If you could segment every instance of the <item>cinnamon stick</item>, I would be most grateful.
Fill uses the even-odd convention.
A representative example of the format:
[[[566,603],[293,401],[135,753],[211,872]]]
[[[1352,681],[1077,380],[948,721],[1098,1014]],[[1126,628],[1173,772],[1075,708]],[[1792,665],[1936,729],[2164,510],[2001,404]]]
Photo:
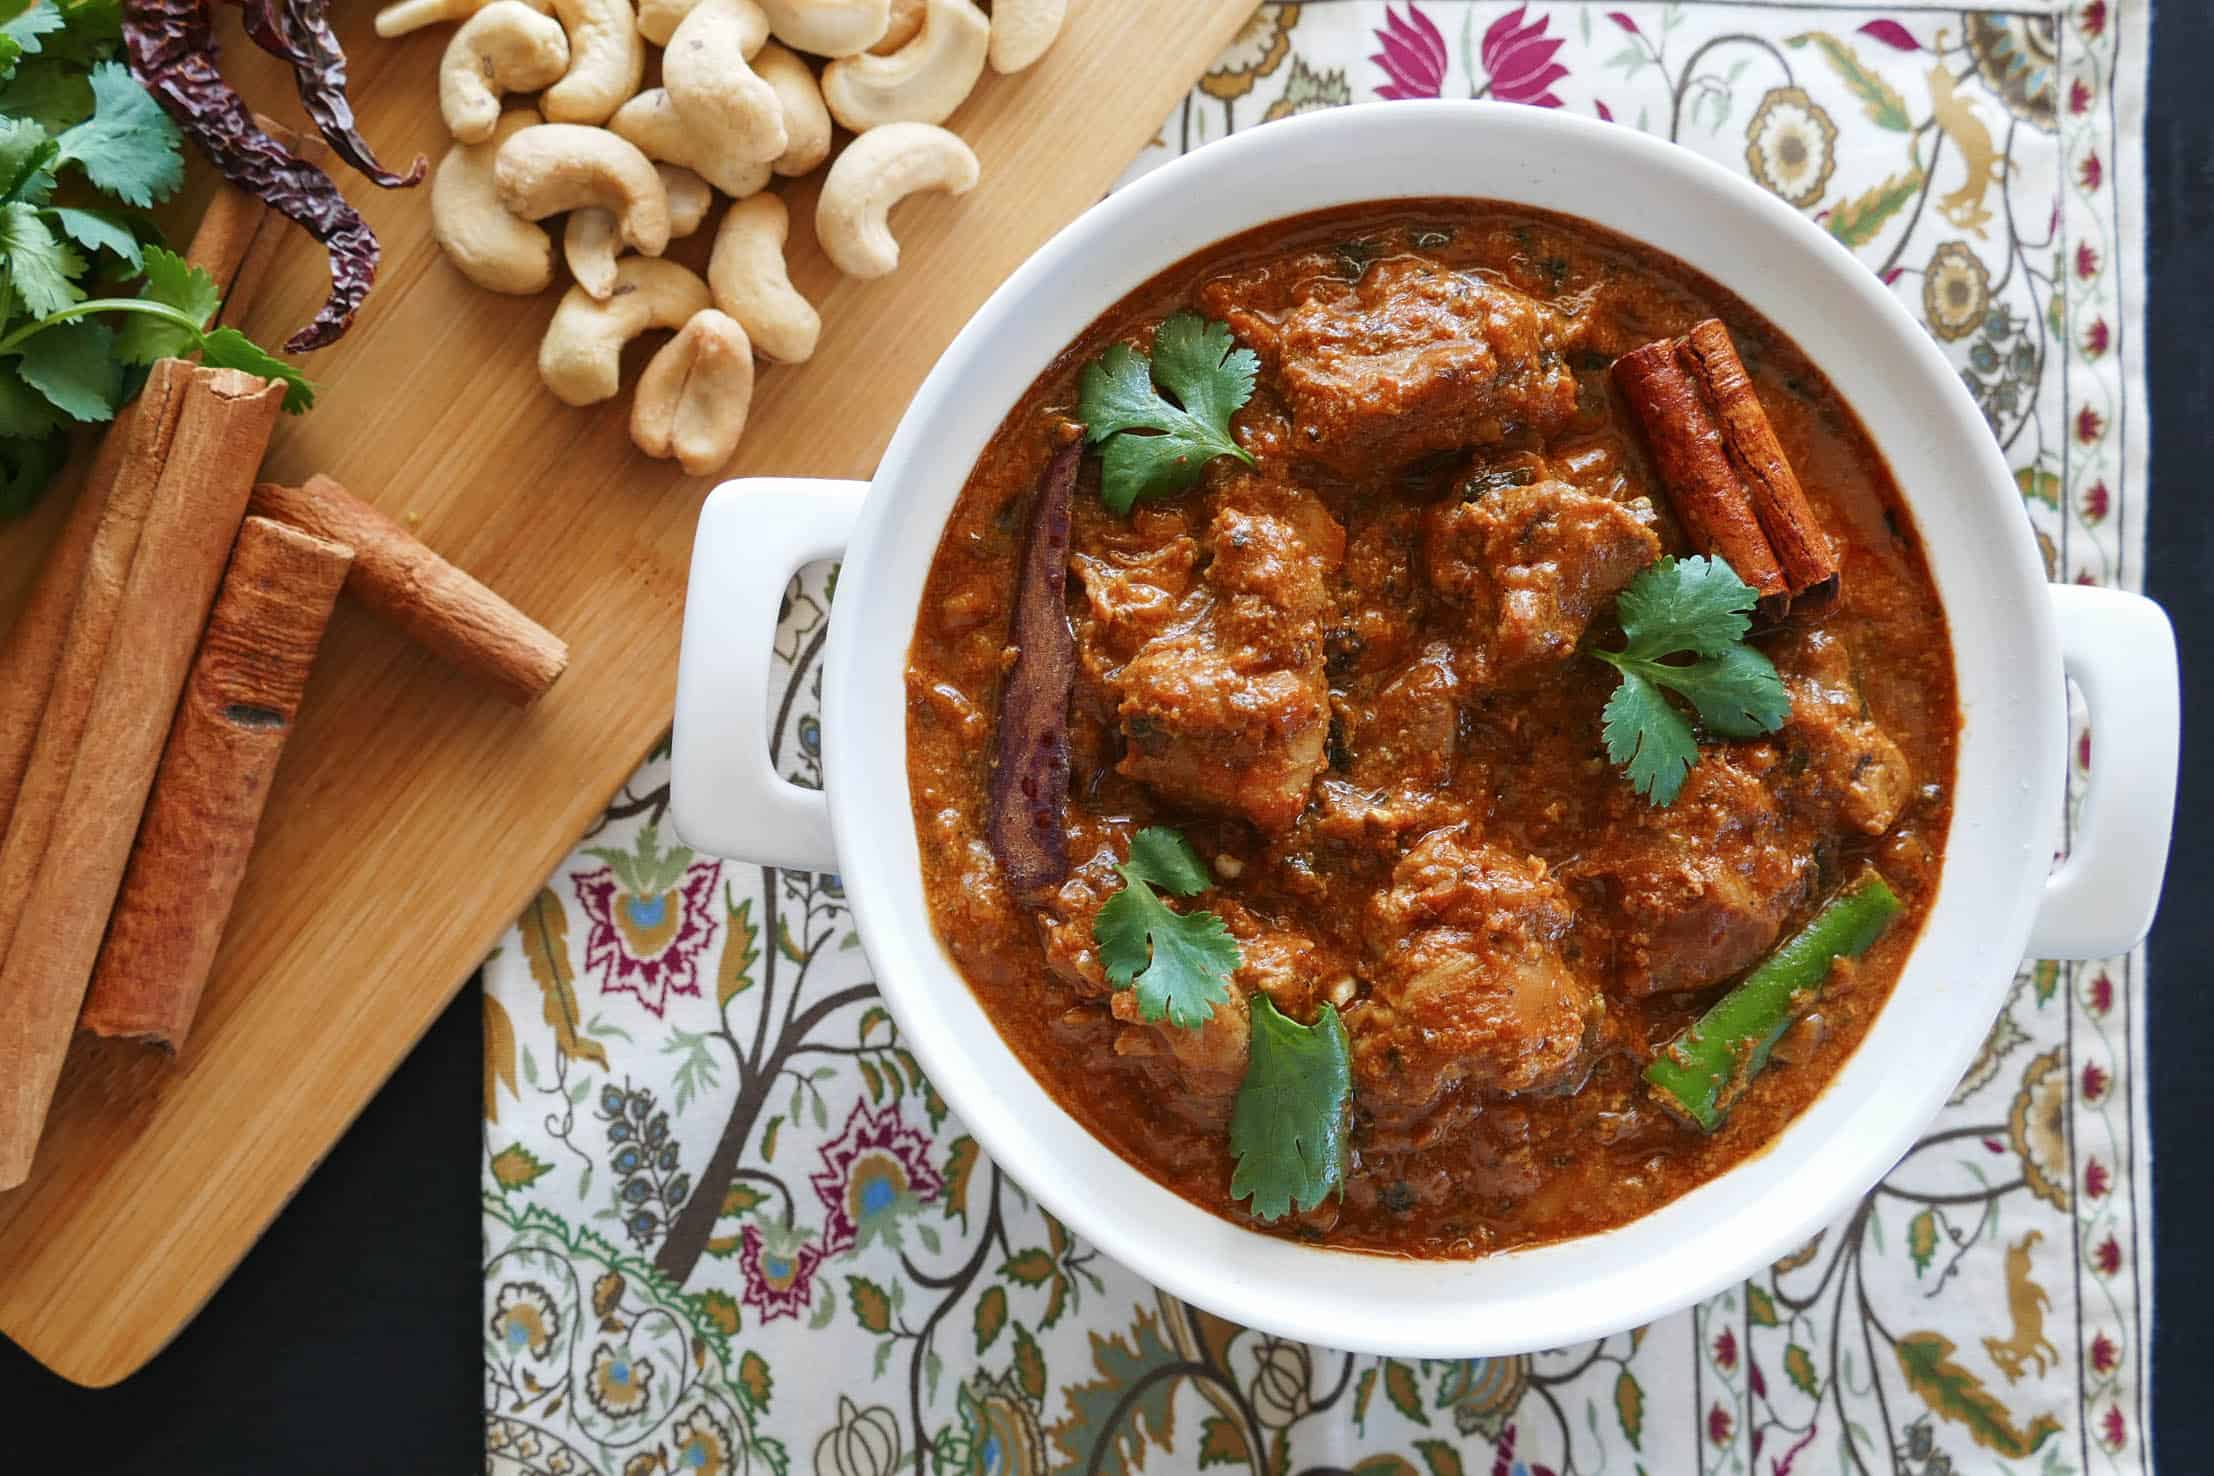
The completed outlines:
[[[61,799],[100,669],[107,656],[114,617],[161,468],[166,460],[192,366],[174,359],[157,362],[141,393],[104,435],[91,474],[20,615],[0,647],[0,815],[0,957],[5,955],[18,910],[8,904],[21,898]]]
[[[298,488],[264,482],[253,489],[252,512],[352,547],[355,557],[345,585],[349,592],[420,644],[452,664],[493,684],[515,705],[528,705],[551,686],[568,664],[567,646],[487,587],[434,552],[395,521],[326,476],[317,475]]]
[[[1681,338],[1657,341],[1616,359],[1613,372],[1639,421],[1677,515],[1698,551],[1724,559],[1773,609],[1798,600],[1833,595],[1840,570],[1836,551],[1812,511],[1725,326],[1715,318],[1697,323]]]
[[[77,742],[67,745],[41,736],[25,779],[24,797],[53,789],[52,773],[64,773],[59,802],[34,816],[20,800],[0,852],[0,918],[14,922],[0,965],[0,1188],[13,1187],[27,1175],[178,696],[280,407],[284,386],[235,371],[193,367],[190,371],[125,582],[118,588],[87,582],[71,627],[100,623],[109,631]],[[82,690],[56,682],[56,699]],[[50,719],[64,703],[49,702]]]
[[[352,556],[350,549],[262,518],[248,516],[240,532],[167,739],[89,987],[80,1026],[98,1035],[153,1041],[173,1052],[181,1047],[200,1000],[253,845],[254,836],[320,640]]]

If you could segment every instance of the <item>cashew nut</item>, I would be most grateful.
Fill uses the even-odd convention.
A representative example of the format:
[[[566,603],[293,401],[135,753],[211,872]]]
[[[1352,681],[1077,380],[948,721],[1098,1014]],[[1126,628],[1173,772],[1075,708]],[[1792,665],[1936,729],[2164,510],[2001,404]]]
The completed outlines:
[[[429,26],[450,21],[465,20],[487,4],[490,0],[399,0],[382,8],[375,17],[374,28],[379,37],[395,38]],[[523,0],[542,14],[550,9],[550,0]]]
[[[699,0],[639,0],[636,23],[639,34],[647,41],[659,46],[666,46],[676,27]]]
[[[922,29],[908,45],[889,55],[862,54],[834,60],[823,70],[822,91],[829,111],[840,124],[857,133],[893,122],[941,123],[968,96],[985,69],[991,25],[971,0],[927,0]]]
[[[541,122],[534,110],[518,109],[500,118],[490,139],[480,144],[457,144],[448,151],[433,174],[430,191],[433,236],[461,274],[481,287],[502,293],[533,294],[545,288],[553,278],[553,247],[546,231],[509,213],[500,203],[495,186],[495,159],[502,144],[516,133]]]
[[[617,281],[617,258],[621,255],[617,218],[605,208],[591,207],[570,211],[564,226],[563,253],[573,278],[592,298],[604,300],[613,294]],[[704,180],[690,170],[659,163],[655,166],[668,200],[672,240],[695,234],[713,204],[713,193]]]
[[[649,456],[665,459],[673,455],[688,474],[704,477],[719,469],[734,452],[745,430],[755,373],[751,348],[742,326],[712,307],[695,312],[673,339],[656,352],[638,381],[631,417],[632,441]]]
[[[887,223],[889,208],[911,193],[934,189],[958,196],[977,183],[981,167],[968,145],[948,130],[929,124],[899,121],[861,133],[836,157],[824,180],[817,206],[816,229],[819,244],[837,268],[851,277],[872,278],[889,274],[898,266],[899,246]]]
[[[666,192],[649,159],[632,144],[605,129],[575,124],[548,123],[518,131],[499,147],[494,179],[502,205],[527,221],[596,205],[618,215],[623,241],[646,256],[657,256],[665,249],[671,230]]]
[[[665,88],[652,88],[638,94],[619,109],[608,125],[615,135],[628,141],[651,159],[686,167],[703,177],[712,187],[733,198],[743,198],[764,188],[772,173],[768,161],[744,162],[708,147],[698,131],[686,127]]]
[[[570,64],[568,40],[560,24],[518,0],[493,0],[455,31],[441,63],[439,92],[442,115],[455,140],[474,144],[489,138],[499,120],[502,93],[535,91],[559,79]]]
[[[888,55],[897,51],[909,43],[920,31],[924,22],[925,0],[892,0],[889,25],[883,37],[867,49],[873,54]]]
[[[581,407],[613,397],[620,389],[620,355],[625,344],[648,329],[675,329],[710,304],[707,286],[695,273],[673,262],[634,256],[619,261],[615,291],[604,303],[574,285],[559,303],[541,345],[538,362],[542,379],[558,399]]]
[[[565,75],[541,94],[541,109],[550,122],[603,124],[624,101],[639,91],[645,59],[630,0],[552,0],[554,11],[568,35],[572,59]]]
[[[761,50],[768,37],[767,19],[754,0],[701,0],[678,25],[662,58],[662,83],[683,122],[703,136],[701,146],[742,163],[771,161],[783,154],[787,143],[782,104],[777,92],[750,68],[747,61]]]
[[[785,151],[772,162],[776,174],[797,177],[811,172],[827,158],[831,146],[832,122],[813,71],[801,56],[772,41],[753,58],[753,71],[771,86],[779,98],[787,139]]]
[[[994,0],[990,24],[989,60],[993,71],[1003,74],[1021,71],[1036,62],[1056,39],[1065,18],[1067,0]]]
[[[789,221],[787,207],[779,195],[763,193],[736,204],[722,218],[708,268],[708,282],[715,306],[742,325],[754,346],[766,357],[782,363],[801,363],[813,355],[821,328],[818,312],[790,283],[784,251]]]
[[[776,38],[796,51],[832,58],[858,54],[877,42],[889,27],[892,0],[761,0]]]

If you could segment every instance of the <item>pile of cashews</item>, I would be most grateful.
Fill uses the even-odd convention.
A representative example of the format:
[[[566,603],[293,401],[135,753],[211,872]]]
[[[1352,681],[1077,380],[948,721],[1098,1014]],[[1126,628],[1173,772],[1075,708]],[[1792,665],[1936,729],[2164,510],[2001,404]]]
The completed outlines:
[[[1005,74],[1031,66],[1059,33],[1067,0],[992,0],[989,17],[973,0],[636,0],[506,0],[400,0],[379,12],[375,29],[387,38],[458,20],[439,72],[439,108],[454,141],[431,181],[434,237],[470,281],[499,293],[538,294],[555,279],[553,240],[540,222],[565,214],[560,251],[573,281],[554,311],[539,353],[539,373],[555,397],[581,407],[617,396],[623,346],[648,330],[675,330],[637,380],[629,431],[640,450],[705,476],[725,464],[745,431],[757,357],[788,365],[811,358],[821,329],[816,308],[792,286],[784,257],[789,214],[771,179],[809,174],[831,157],[833,122],[855,135],[829,165],[814,220],[820,247],[843,274],[872,279],[895,271],[901,251],[887,219],[894,204],[921,190],[965,194],[980,177],[975,153],[942,124],[990,67]],[[661,256],[669,242],[703,228],[718,194],[728,197],[705,278]],[[649,43],[662,48],[660,87],[643,88]],[[508,106],[533,91],[538,106]]]

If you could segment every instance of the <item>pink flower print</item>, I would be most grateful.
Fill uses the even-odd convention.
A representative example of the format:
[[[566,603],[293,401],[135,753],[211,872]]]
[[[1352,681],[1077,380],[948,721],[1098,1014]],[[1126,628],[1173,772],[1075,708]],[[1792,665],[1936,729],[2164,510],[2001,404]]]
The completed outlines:
[[[2069,94],[2068,107],[2072,115],[2080,116],[2088,110],[2092,99],[2091,89],[2081,78],[2072,81]]]
[[[2076,420],[2076,434],[2079,442],[2088,445],[2095,443],[2102,435],[2106,424],[2102,416],[2093,407],[2085,406],[2079,410]]]
[[[2102,317],[2093,321],[2086,330],[2083,345],[2086,355],[2094,358],[2104,354],[2111,345],[2111,330]]]
[[[825,1253],[779,1225],[779,1243],[772,1245],[759,1223],[748,1223],[742,1231],[739,1257],[743,1283],[742,1303],[757,1310],[763,1323],[783,1317],[798,1318],[812,1303],[812,1278]]]
[[[2127,1444],[2127,1430],[2123,1414],[2118,1406],[2110,1404],[2099,1422],[2099,1440],[2109,1451],[2118,1452]]]
[[[2120,1352],[2117,1346],[2103,1331],[2094,1337],[2089,1350],[2089,1360],[2095,1372],[2104,1375],[2112,1373],[2119,1365]]]
[[[1904,26],[1895,20],[1879,19],[1865,23],[1858,28],[1859,33],[1867,35],[1899,51],[1919,51],[1921,45]]]
[[[2088,243],[2080,243],[2077,248],[2075,259],[2075,271],[2080,280],[2088,280],[2096,275],[2100,264],[2100,257],[2095,248]]]
[[[2088,771],[2090,767],[2092,748],[2090,730],[2087,726],[2078,739],[2077,761],[2079,768]],[[2103,483],[2093,490],[2098,491],[2103,489]]]
[[[1503,101],[1553,108],[1562,106],[1561,100],[1549,90],[1553,83],[1568,75],[1568,69],[1553,60],[1564,41],[1546,36],[1549,20],[1542,16],[1524,23],[1528,7],[1526,3],[1501,16],[1486,29],[1480,48],[1481,61],[1489,78],[1487,94]]]
[[[1734,1428],[1734,1422],[1730,1411],[1717,1401],[1709,1410],[1706,1420],[1707,1434],[1712,1443],[1718,1446],[1727,1445]]]
[[[1717,1365],[1726,1371],[1735,1369],[1737,1362],[1737,1346],[1733,1331],[1726,1327],[1715,1341],[1714,1354]]]
[[[700,994],[699,963],[719,931],[711,905],[720,870],[719,862],[691,864],[672,885],[633,891],[622,885],[614,868],[579,874],[574,882],[581,908],[590,921],[584,960],[586,970],[598,976],[603,994],[631,993],[656,1017],[663,1016],[670,993],[694,997]]]
[[[2088,1005],[2093,1012],[2103,1017],[2111,1011],[2113,1004],[2113,984],[2109,975],[2103,971],[2094,978],[2089,988]]]
[[[2087,522],[2096,523],[2104,520],[2110,512],[2111,494],[2102,479],[2084,493],[2082,508],[2083,517]],[[2083,746],[2088,750],[2088,733]],[[2084,758],[2084,767],[2088,769],[2088,757]]]
[[[1632,17],[1621,11],[1607,12],[1607,18],[1624,31],[1634,36],[1641,36],[1642,33]]]
[[[2087,192],[2098,190],[2103,179],[2103,164],[2095,151],[2087,154],[2079,167],[2079,180],[2082,188]]]
[[[880,1235],[897,1244],[899,1219],[938,1194],[944,1183],[929,1161],[930,1139],[924,1132],[907,1124],[895,1102],[872,1114],[867,1103],[858,1101],[838,1137],[824,1144],[820,1151],[823,1169],[808,1179],[826,1211],[824,1249],[834,1255]]]
[[[2106,0],[2088,0],[2081,13],[2080,27],[2085,35],[2092,38],[2100,37],[2103,33],[2107,17],[2107,7]]]
[[[2084,1173],[2084,1186],[2086,1197],[2094,1200],[2104,1198],[2111,1186],[2110,1172],[2100,1160],[2094,1157],[2087,1161]]]
[[[2115,1236],[2109,1235],[2092,1250],[2091,1259],[2094,1268],[2099,1274],[2110,1277],[2118,1273],[2122,1263],[2122,1251]]]
[[[2110,1082],[2109,1074],[2094,1062],[2085,1064],[2081,1073],[2081,1096],[2086,1103],[2096,1104],[2104,1097]]]
[[[1374,33],[1381,51],[1370,58],[1392,80],[1378,90],[1378,96],[1387,99],[1437,98],[1442,94],[1448,60],[1447,43],[1436,25],[1412,1],[1407,0],[1404,15],[1396,14],[1387,3],[1384,26]]]

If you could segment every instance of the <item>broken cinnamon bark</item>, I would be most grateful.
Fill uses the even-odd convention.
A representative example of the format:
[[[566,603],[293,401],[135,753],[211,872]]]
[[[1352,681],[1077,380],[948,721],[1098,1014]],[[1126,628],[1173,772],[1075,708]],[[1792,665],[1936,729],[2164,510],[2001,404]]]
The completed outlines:
[[[1612,370],[1638,420],[1680,523],[1699,552],[1722,559],[1760,595],[1767,609],[1779,613],[1796,601],[1823,600],[1835,594],[1839,576],[1838,556],[1807,501],[1724,324],[1708,318],[1679,338],[1651,343],[1617,359]]]
[[[1068,872],[1064,818],[1070,775],[1068,709],[1075,677],[1074,638],[1067,619],[1065,598],[1074,488],[1082,444],[1075,441],[1058,452],[1041,482],[1028,527],[1015,589],[1009,641],[1016,654],[1003,685],[989,798],[988,840],[1011,889],[1021,896],[1057,887]]]

